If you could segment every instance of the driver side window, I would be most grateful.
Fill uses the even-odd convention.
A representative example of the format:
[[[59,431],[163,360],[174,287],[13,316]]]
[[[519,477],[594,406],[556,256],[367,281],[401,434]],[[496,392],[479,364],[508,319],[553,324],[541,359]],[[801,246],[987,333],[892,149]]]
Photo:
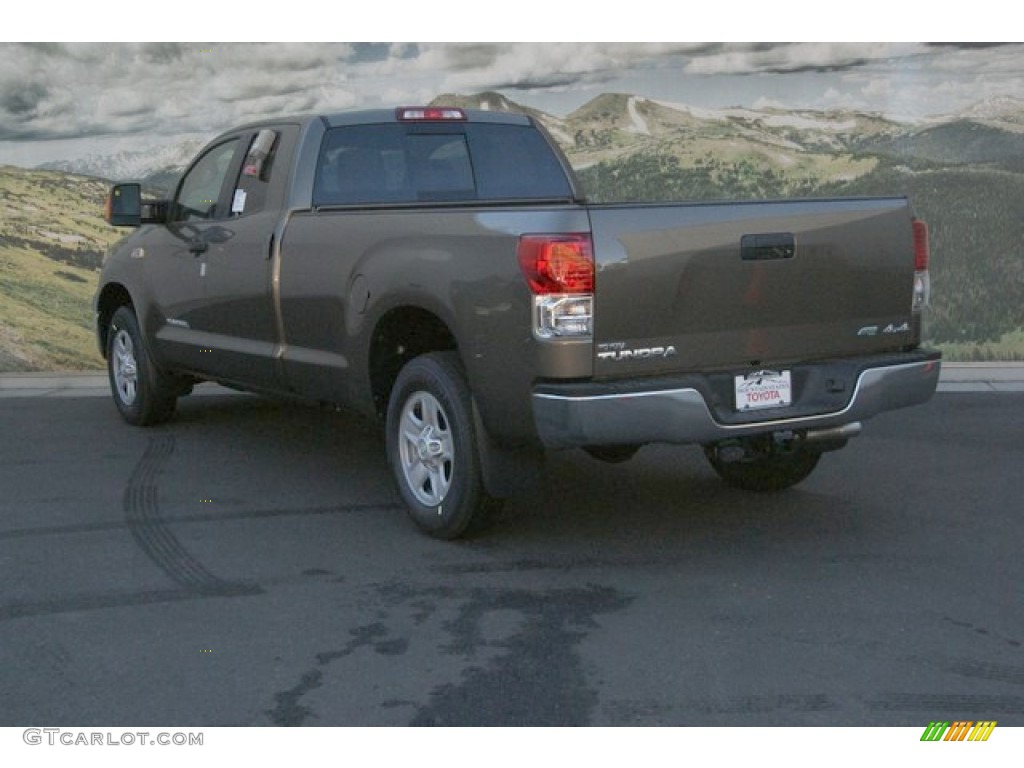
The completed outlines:
[[[232,139],[213,148],[203,155],[189,171],[180,185],[172,216],[172,221],[186,221],[225,218],[228,212],[218,210],[218,202],[229,170],[238,145],[238,139]]]

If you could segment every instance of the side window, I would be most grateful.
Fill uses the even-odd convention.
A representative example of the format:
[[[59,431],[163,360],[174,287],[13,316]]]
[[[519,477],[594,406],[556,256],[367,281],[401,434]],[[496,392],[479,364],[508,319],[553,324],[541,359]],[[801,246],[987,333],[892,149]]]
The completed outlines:
[[[269,128],[260,130],[251,140],[241,167],[241,172],[231,200],[231,215],[236,216],[258,212],[265,207],[273,165],[280,142],[280,136],[278,132]]]
[[[200,158],[188,172],[181,184],[171,217],[173,221],[183,221],[225,218],[229,213],[225,210],[218,210],[218,202],[239,142],[238,139],[232,139],[213,148]]]

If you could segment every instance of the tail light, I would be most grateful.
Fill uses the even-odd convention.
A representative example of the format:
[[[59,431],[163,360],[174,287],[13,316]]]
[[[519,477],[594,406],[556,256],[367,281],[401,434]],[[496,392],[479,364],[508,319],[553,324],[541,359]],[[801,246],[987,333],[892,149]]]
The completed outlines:
[[[593,331],[593,300],[595,273],[591,235],[584,233],[545,235],[524,235],[519,239],[518,256],[520,267],[534,297],[534,334],[539,338],[574,337],[590,337]]]
[[[930,256],[927,224],[923,221],[915,218],[912,223],[914,255],[914,265],[915,269],[913,289],[912,310],[918,311],[927,306],[930,300],[930,282],[928,269]]]

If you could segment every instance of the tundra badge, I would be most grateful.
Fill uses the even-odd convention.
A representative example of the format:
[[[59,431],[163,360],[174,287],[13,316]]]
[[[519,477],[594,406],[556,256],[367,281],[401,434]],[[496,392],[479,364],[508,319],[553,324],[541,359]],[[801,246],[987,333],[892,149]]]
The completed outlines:
[[[672,345],[641,348],[625,349],[625,342],[599,343],[597,356],[598,360],[606,360],[618,362],[630,360],[640,360],[656,358],[664,359],[678,355],[676,348]]]

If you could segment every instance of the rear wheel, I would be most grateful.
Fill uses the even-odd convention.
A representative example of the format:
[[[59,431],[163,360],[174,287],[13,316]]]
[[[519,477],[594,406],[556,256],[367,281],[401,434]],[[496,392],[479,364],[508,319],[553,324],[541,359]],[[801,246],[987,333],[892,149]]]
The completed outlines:
[[[173,415],[177,395],[181,388],[176,379],[158,371],[148,353],[134,312],[129,306],[121,306],[113,314],[107,334],[107,361],[109,378],[114,401],[123,418],[131,424],[142,426],[155,424],[167,420]]]
[[[733,460],[724,460],[718,446],[705,446],[704,451],[709,462],[718,475],[729,485],[749,491],[764,492],[776,492],[792,487],[807,478],[816,467],[822,453],[797,447],[779,451],[749,451],[744,457]]]
[[[386,423],[388,457],[398,489],[413,521],[425,532],[439,539],[454,539],[484,524],[500,504],[487,493],[483,483],[470,395],[460,361],[454,352],[424,354],[407,363],[399,373],[390,396]]]

